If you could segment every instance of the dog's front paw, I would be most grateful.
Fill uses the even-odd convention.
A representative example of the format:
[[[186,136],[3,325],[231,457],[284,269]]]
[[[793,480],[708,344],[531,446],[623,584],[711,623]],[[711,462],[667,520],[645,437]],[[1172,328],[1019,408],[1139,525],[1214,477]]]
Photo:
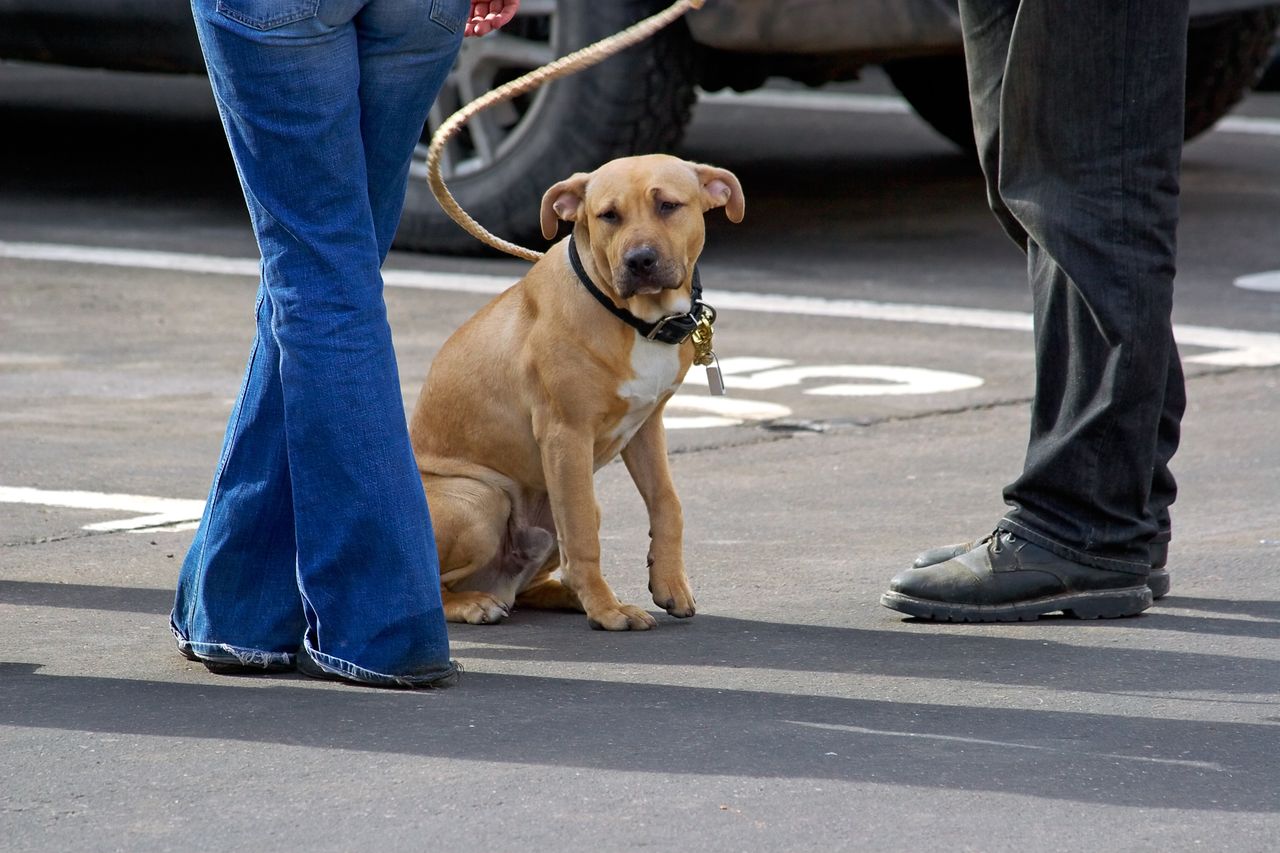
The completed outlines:
[[[696,602],[686,576],[682,574],[674,579],[651,580],[649,587],[653,595],[654,603],[663,608],[669,615],[679,618],[692,617],[696,612]]]
[[[657,622],[653,616],[641,609],[632,605],[618,604],[617,606],[594,613],[588,613],[588,620],[591,627],[597,630],[621,631],[634,630],[647,630],[656,626]]]
[[[472,624],[491,624],[499,622],[509,616],[510,611],[508,606],[498,598],[486,592],[468,591],[464,592],[444,592],[442,596],[446,620],[452,622],[460,622]]]

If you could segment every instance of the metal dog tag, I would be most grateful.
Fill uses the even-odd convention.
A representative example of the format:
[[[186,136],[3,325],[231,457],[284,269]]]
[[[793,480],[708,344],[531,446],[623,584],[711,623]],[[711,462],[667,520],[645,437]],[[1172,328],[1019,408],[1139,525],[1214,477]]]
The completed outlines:
[[[711,356],[711,363],[706,366],[706,371],[710,395],[721,396],[727,395],[717,357],[712,351]]]

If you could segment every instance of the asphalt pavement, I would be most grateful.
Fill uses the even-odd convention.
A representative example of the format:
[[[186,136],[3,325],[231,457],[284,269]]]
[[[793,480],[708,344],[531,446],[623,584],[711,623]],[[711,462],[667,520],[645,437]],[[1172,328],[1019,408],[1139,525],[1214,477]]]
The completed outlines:
[[[1055,618],[1014,625],[937,625],[906,619],[876,603],[888,580],[922,548],[985,534],[1003,511],[999,491],[1021,468],[1033,362],[1023,261],[990,219],[973,165],[905,111],[858,109],[854,98],[797,108],[766,99],[714,99],[700,105],[683,153],[736,171],[748,197],[743,225],[712,218],[703,269],[731,394],[716,402],[694,374],[670,410],[671,463],[686,515],[686,556],[700,611],[692,620],[672,620],[646,599],[644,508],[620,463],[598,473],[606,575],[622,599],[658,613],[656,630],[622,635],[591,631],[582,616],[518,611],[503,625],[452,627],[462,686],[438,693],[369,690],[289,675],[217,677],[177,655],[166,625],[176,574],[209,480],[251,336],[255,253],[204,81],[0,66],[0,106],[9,154],[0,164],[0,850],[911,850],[1275,850],[1280,835],[1280,294],[1266,276],[1280,267],[1280,95],[1256,95],[1186,152],[1176,323],[1190,382],[1170,562],[1174,591],[1142,617],[1097,623]],[[526,267],[515,261],[392,254],[386,291],[407,401],[412,404],[432,355],[454,328]]]

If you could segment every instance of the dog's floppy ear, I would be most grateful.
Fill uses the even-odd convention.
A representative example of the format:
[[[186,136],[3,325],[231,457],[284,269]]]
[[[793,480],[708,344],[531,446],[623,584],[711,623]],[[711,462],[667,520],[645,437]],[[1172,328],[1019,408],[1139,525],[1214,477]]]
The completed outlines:
[[[551,240],[558,234],[558,220],[576,221],[579,209],[585,197],[586,185],[590,175],[580,172],[556,184],[546,191],[541,201],[540,220],[542,233],[546,239]]]
[[[702,187],[703,212],[720,207],[724,207],[729,220],[735,223],[741,222],[745,212],[745,198],[739,181],[733,173],[727,170],[703,164],[693,164]]]

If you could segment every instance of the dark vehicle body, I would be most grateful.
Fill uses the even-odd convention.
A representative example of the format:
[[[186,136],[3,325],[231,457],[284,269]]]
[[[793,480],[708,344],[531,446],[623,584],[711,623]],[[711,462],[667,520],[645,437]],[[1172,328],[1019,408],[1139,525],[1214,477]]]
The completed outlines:
[[[863,68],[878,64],[921,117],[963,149],[972,145],[956,0],[707,0],[706,5],[654,38],[596,67],[477,117],[448,147],[443,167],[453,193],[468,211],[499,235],[525,244],[539,239],[534,211],[545,188],[565,176],[620,155],[672,150],[678,144],[699,88],[749,90],[776,76],[816,86],[856,78]],[[397,246],[450,253],[481,251],[481,246],[447,219],[426,188],[424,158],[429,130],[467,100],[534,67],[612,33],[664,7],[670,0],[522,0],[520,15],[501,33],[468,41],[434,111],[417,154]],[[186,0],[0,0],[0,58],[132,71],[202,74],[204,68]],[[1280,18],[1280,6],[1246,0],[1192,0],[1192,21],[1188,35],[1187,138],[1207,130],[1237,102],[1263,72]],[[846,26],[814,26],[813,21],[844,21]]]

